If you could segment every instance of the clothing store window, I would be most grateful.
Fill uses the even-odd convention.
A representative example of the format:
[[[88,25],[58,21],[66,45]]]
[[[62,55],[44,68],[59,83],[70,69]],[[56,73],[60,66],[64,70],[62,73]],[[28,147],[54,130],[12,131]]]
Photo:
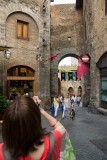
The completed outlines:
[[[23,21],[17,20],[17,38],[22,39],[28,40],[28,29],[29,23]]]

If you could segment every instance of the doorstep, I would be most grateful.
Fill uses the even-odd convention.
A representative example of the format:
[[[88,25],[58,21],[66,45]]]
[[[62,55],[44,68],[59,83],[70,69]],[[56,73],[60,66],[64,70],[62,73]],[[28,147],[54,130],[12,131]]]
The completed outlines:
[[[104,114],[107,115],[107,109],[100,107],[101,108],[97,108],[99,112]]]

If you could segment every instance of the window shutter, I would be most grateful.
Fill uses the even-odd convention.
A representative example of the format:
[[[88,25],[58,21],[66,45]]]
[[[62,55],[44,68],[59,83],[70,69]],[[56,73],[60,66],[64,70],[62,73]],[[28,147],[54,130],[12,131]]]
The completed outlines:
[[[26,39],[28,38],[28,24],[23,24],[23,38]]]
[[[22,38],[22,23],[19,23],[18,21],[17,26],[17,36],[18,38]]]

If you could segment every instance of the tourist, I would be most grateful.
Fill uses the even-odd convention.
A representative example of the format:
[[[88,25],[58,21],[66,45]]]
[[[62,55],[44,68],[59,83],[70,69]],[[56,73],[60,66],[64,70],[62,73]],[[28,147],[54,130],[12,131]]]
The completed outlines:
[[[56,118],[57,114],[59,107],[59,100],[60,102],[58,95],[55,95],[54,98],[53,102],[54,106],[55,113],[54,115]]]
[[[14,159],[23,160],[35,160],[33,159],[43,160],[47,159],[48,154],[50,146],[49,139],[47,135],[46,129],[42,129],[41,119],[41,115],[44,117],[52,128],[52,132],[54,136],[54,148],[52,156],[52,160],[59,160],[62,138],[66,131],[62,124],[53,117],[47,113],[47,112],[42,109],[42,106],[40,106],[40,110],[38,107],[34,101],[35,101],[35,96],[32,100],[30,97],[24,96],[19,96],[21,97],[16,97],[16,98],[10,105],[7,109],[5,113],[3,121],[2,130],[3,143],[0,144],[0,160],[4,160],[7,155],[10,160]]]
[[[64,108],[64,115],[62,116],[65,116],[65,114],[67,118],[70,118],[70,113],[72,108],[70,98],[68,94],[66,94],[66,96],[64,98],[64,104],[63,102]]]

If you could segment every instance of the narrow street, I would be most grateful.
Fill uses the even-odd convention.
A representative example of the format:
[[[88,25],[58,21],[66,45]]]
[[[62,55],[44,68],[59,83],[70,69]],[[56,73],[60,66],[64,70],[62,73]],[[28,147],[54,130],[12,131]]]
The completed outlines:
[[[62,120],[61,117],[61,111],[58,112],[59,114],[57,118],[65,127],[69,133],[70,134],[70,138],[72,142],[73,148],[74,148],[77,159],[78,160],[107,160],[107,116],[99,115],[95,115],[87,112],[87,108],[85,107],[81,108],[76,108],[76,116],[74,120],[67,120],[66,118]],[[43,121],[45,127],[46,126],[47,126],[49,130],[49,125],[48,127],[46,121]]]

